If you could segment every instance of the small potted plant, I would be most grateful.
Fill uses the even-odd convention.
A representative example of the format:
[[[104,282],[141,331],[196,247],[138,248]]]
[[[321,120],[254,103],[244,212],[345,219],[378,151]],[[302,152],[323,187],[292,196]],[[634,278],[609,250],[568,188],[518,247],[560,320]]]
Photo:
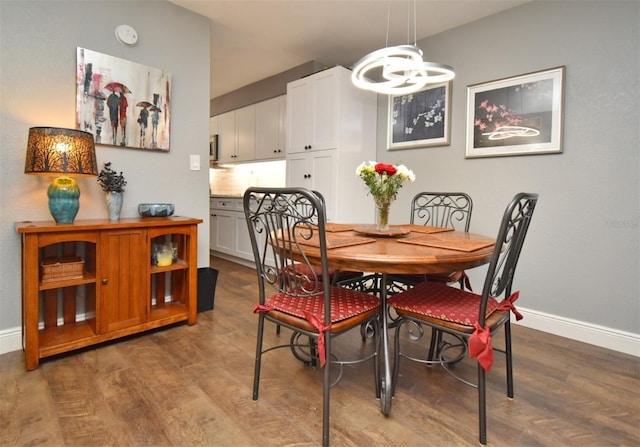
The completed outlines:
[[[102,169],[99,174],[97,180],[103,190],[106,194],[106,202],[110,221],[119,221],[122,205],[124,188],[127,183],[122,172],[119,173],[111,169],[111,162],[105,162]]]

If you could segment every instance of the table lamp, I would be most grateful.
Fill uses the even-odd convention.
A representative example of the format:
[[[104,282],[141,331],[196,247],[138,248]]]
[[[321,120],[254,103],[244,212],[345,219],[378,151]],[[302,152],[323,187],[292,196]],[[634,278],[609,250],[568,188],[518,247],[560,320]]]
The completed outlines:
[[[29,131],[24,174],[45,175],[62,174],[49,185],[47,192],[49,199],[49,209],[56,223],[61,224],[72,224],[79,209],[80,190],[78,184],[71,176],[96,176],[98,172],[93,135],[87,132],[71,129],[48,127],[31,127]]]

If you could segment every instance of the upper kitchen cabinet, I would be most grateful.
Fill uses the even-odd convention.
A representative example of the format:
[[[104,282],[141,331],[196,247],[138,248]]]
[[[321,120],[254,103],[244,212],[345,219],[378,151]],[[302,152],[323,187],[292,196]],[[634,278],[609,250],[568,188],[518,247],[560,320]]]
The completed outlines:
[[[237,145],[236,130],[236,116],[235,111],[230,111],[217,116],[218,132],[218,162],[232,162],[237,151],[236,149]]]
[[[217,116],[214,116],[210,117],[210,126],[209,124],[210,130],[210,140],[212,140],[215,135],[218,135],[219,131],[219,117]]]
[[[255,129],[256,121],[255,106],[252,105],[218,115],[218,161],[222,163],[229,163],[245,161],[251,161],[255,159]]]
[[[377,94],[356,88],[351,81],[351,70],[338,66],[289,83],[287,87],[287,186],[305,187],[322,193],[327,203],[327,220],[348,223],[368,223],[373,221],[373,207],[362,181],[357,178],[354,171],[361,162],[376,159]]]
[[[219,130],[219,126],[218,124],[219,120],[219,116],[210,117],[210,124],[209,147],[210,152],[209,155],[209,159],[210,167],[217,159],[218,154],[217,151],[217,142]]]
[[[255,104],[256,122],[255,133],[256,139],[255,160],[261,160],[284,159],[286,152],[286,95],[281,96],[270,99]]]
[[[312,149],[317,150],[336,148],[338,143],[338,135],[340,108],[341,81],[343,76],[343,71],[349,71],[342,67],[336,67],[287,84],[287,153],[305,152]]]

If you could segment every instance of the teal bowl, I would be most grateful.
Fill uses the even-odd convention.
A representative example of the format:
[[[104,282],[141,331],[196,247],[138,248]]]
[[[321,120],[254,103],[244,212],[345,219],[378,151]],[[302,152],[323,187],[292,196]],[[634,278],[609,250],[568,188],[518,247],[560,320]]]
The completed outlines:
[[[143,217],[165,217],[173,215],[175,207],[173,203],[142,203],[138,205],[138,213]]]

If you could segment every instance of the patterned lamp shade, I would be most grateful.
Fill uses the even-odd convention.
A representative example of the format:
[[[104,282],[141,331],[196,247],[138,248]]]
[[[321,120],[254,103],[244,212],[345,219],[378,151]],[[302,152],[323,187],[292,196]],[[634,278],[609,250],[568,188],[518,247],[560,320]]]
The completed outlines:
[[[64,174],[78,176],[96,176],[98,172],[93,135],[87,132],[70,129],[47,127],[34,127],[29,130],[25,168],[25,174]]]
[[[62,174],[54,180],[48,188],[49,206],[50,211],[56,223],[65,224],[73,223],[79,209],[79,200],[80,192],[77,182],[69,176],[96,176],[98,172],[93,135],[87,132],[71,129],[47,127],[34,127],[29,129],[25,167],[25,174],[46,175]]]

